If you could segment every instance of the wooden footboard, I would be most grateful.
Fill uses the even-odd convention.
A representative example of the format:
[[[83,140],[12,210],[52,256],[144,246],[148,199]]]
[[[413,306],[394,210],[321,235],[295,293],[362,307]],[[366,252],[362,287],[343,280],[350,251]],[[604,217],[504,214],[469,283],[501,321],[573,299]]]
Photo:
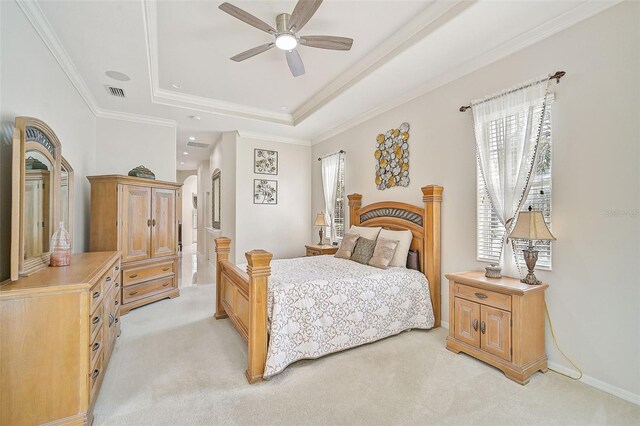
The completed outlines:
[[[228,260],[230,249],[231,240],[225,237],[221,237],[215,240],[216,250],[216,306],[215,319],[229,318],[248,345],[248,367],[245,374],[249,383],[255,383],[262,380],[266,359],[268,339],[267,299],[268,285],[268,278],[271,272],[270,265],[272,254],[263,250],[253,250],[245,254],[248,264],[246,273]]]

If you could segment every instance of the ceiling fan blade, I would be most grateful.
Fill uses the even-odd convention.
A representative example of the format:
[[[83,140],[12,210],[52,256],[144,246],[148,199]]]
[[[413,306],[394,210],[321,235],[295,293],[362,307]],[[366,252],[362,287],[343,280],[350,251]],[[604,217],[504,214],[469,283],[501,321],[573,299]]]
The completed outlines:
[[[275,34],[276,30],[265,22],[243,10],[229,3],[225,2],[220,5],[219,9],[244,22],[252,26],[268,33]]]
[[[247,59],[264,52],[274,47],[275,43],[271,42],[263,45],[258,46],[243,52],[232,57],[230,59],[236,62],[239,62]]]
[[[294,49],[295,50],[286,51],[286,56],[287,62],[293,76],[296,77],[304,74],[305,72],[304,65],[300,56],[298,52]]]
[[[294,29],[296,32],[302,29],[302,28],[310,19],[315,13],[322,3],[322,0],[299,0],[294,9],[289,20],[288,30]]]
[[[334,50],[338,50],[347,51],[351,49],[353,43],[353,39],[344,37],[332,36],[303,36],[299,39],[301,44],[310,47]]]

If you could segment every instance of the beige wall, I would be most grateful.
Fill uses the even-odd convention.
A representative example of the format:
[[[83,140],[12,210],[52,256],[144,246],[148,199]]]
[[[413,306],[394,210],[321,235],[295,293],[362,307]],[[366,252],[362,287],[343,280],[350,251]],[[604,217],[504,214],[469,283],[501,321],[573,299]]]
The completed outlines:
[[[513,55],[385,113],[313,147],[313,158],[342,149],[346,150],[346,193],[361,192],[364,204],[389,199],[421,204],[420,185],[439,184],[445,187],[442,215],[442,273],[484,268],[485,264],[476,261],[476,190],[474,141],[471,112],[457,112],[460,105],[534,77],[563,69],[568,73],[559,85],[551,85],[556,97],[553,109],[553,232],[558,239],[553,244],[553,271],[537,273],[550,284],[547,300],[558,339],[564,350],[586,373],[584,381],[640,402],[640,314],[640,171],[640,82],[640,3],[626,2]],[[376,134],[399,125],[404,121],[410,122],[411,186],[383,191],[375,190],[373,154]],[[311,160],[313,187],[312,212],[324,209],[319,163]],[[547,353],[554,367],[567,366],[547,334]],[[448,321],[448,290],[443,276],[443,318]]]
[[[94,163],[96,119],[15,2],[4,2],[0,3],[0,67],[0,118],[2,127],[0,149],[0,281],[9,277],[11,212],[11,163],[12,137],[15,116],[32,116],[44,120],[54,131],[62,143],[62,153],[74,169],[75,173],[74,238],[74,251],[80,252],[88,248],[88,232],[89,184],[85,176],[91,173]]]
[[[110,119],[98,118],[96,130],[96,157],[95,174],[118,174],[127,175],[130,170],[140,165],[144,165],[153,172],[158,180],[176,181],[176,127],[164,126]]]

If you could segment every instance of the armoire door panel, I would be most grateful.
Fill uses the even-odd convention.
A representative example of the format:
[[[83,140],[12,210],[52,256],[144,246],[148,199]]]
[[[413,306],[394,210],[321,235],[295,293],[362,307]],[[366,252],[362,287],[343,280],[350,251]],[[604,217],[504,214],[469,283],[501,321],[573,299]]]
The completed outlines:
[[[481,306],[481,327],[482,331],[481,340],[481,348],[485,351],[509,361],[511,360],[511,336],[510,327],[511,315],[509,312],[484,305]]]
[[[160,257],[176,254],[176,191],[172,189],[166,189],[154,188],[152,194],[152,257]]]
[[[454,329],[454,334],[455,338],[461,341],[480,348],[479,324],[480,312],[480,305],[476,303],[460,298],[456,297],[454,301],[455,318]]]
[[[121,241],[122,258],[123,262],[127,262],[146,259],[150,257],[151,251],[150,243],[151,235],[151,188],[142,187],[130,185],[122,185],[122,192],[121,217],[122,223],[121,230],[122,234]]]

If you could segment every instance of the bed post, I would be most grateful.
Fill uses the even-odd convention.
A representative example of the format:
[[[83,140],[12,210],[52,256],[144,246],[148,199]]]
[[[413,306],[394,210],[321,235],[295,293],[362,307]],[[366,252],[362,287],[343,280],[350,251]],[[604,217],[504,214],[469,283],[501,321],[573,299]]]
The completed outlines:
[[[248,368],[245,373],[247,380],[252,384],[261,380],[264,372],[266,361],[268,338],[267,324],[268,320],[267,306],[268,300],[268,278],[271,273],[270,262],[272,258],[272,254],[263,250],[253,250],[245,254],[248,264],[247,269],[247,273],[249,277],[249,316],[248,339]]]
[[[216,309],[214,317],[216,319],[221,319],[228,318],[222,304],[222,282],[221,278],[222,268],[220,264],[221,261],[227,261],[229,256],[231,239],[225,237],[220,237],[215,239],[216,265]]]
[[[347,196],[348,200],[349,208],[349,213],[350,221],[349,225],[356,225],[356,226],[360,224],[360,218],[358,214],[357,216],[357,211],[360,209],[362,201],[362,195],[355,193]]]
[[[425,274],[428,280],[431,294],[435,320],[434,327],[439,327],[441,324],[441,235],[441,207],[443,187],[436,185],[430,185],[422,187],[423,199],[425,207],[424,229],[425,235],[424,239],[425,249]]]

